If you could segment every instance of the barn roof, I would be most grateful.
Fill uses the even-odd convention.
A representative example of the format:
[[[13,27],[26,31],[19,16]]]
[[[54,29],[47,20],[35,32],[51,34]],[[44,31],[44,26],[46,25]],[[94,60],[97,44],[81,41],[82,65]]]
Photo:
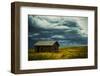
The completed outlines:
[[[55,44],[56,43],[59,43],[56,41],[39,41],[35,43],[34,46],[51,46]],[[59,45],[60,44],[58,44],[58,45]]]

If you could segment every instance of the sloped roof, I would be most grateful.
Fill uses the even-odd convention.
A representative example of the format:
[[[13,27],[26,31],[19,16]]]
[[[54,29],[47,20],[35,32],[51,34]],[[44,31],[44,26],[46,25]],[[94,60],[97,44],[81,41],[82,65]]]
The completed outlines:
[[[34,46],[51,46],[55,44],[55,43],[59,43],[56,41],[52,41],[54,40],[50,41],[39,41],[34,44]]]

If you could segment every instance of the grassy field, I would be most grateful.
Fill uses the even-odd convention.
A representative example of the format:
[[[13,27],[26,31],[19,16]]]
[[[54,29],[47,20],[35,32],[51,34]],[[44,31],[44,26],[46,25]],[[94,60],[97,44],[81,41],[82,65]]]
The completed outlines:
[[[88,53],[87,46],[75,46],[77,47],[73,46],[75,47],[69,47],[59,48],[59,52],[39,52],[39,53],[34,51],[34,49],[27,49],[29,50],[28,54],[28,58],[29,62],[31,60],[47,60],[60,59],[70,59],[83,58],[87,58],[88,57]]]

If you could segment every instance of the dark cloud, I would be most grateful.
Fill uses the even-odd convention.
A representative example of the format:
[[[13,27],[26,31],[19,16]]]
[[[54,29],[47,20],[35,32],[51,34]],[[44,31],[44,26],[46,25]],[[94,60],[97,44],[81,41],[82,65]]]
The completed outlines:
[[[87,32],[86,27],[82,28],[80,27],[83,26],[79,24],[79,23],[86,22],[86,23],[82,23],[85,24],[84,26],[86,26],[87,23],[85,20],[87,20],[87,18],[81,17],[83,18],[79,17],[67,17],[51,16],[37,16],[29,15],[28,18],[28,33],[29,31],[28,35],[29,39],[28,38],[29,42],[28,41],[29,45],[30,48],[34,46],[33,45],[36,41],[41,40],[56,40],[62,45],[86,45],[87,43]],[[83,21],[81,21],[82,19]],[[81,30],[82,29],[84,30]]]

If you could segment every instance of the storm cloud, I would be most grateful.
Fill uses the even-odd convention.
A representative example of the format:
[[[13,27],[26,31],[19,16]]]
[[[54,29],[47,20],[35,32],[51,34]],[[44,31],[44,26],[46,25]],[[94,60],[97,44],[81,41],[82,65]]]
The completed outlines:
[[[88,27],[88,18],[86,17],[73,17],[65,16],[67,17],[63,16],[50,16],[34,15],[28,15],[28,31],[29,47],[32,47],[35,42],[39,40],[55,40],[59,42],[61,46],[62,45],[86,45],[87,43],[88,33],[87,35]]]

